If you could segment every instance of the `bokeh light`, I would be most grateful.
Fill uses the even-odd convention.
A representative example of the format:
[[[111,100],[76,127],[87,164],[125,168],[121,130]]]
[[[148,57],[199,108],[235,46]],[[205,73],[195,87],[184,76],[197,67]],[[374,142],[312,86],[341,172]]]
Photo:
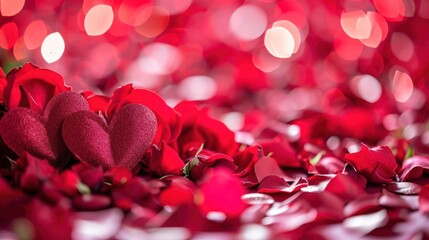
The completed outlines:
[[[36,20],[32,22],[27,26],[27,27],[24,34],[24,41],[27,48],[31,50],[40,47],[47,34],[48,31],[44,21],[40,20]]]
[[[267,30],[265,34],[264,42],[265,46],[270,53],[274,56],[280,58],[289,58],[294,53],[295,47],[295,40],[291,32],[287,29],[283,27],[277,26],[279,27],[273,27]]]
[[[85,16],[84,23],[85,30],[89,36],[96,36],[101,35],[108,31],[111,26],[112,25],[114,16],[112,7],[108,5],[101,4],[93,7],[89,10]]]
[[[379,83],[377,79],[370,75],[360,75],[351,79],[350,83],[352,91],[358,96],[364,100],[370,103],[374,103],[380,99],[382,92],[382,87],[380,83]]]
[[[259,6],[249,4],[241,6],[235,10],[231,17],[229,21],[229,28],[232,33],[238,38],[242,40],[247,40],[247,41],[256,39],[262,35],[265,30],[267,26],[267,17],[265,12]]]
[[[117,90],[127,84],[134,88],[154,91],[173,109],[155,109],[160,129],[166,140],[162,147],[154,145],[138,164],[142,166],[137,173],[138,182],[129,182],[119,186],[103,184],[103,176],[99,176],[102,186],[91,186],[91,196],[99,196],[113,201],[104,207],[128,208],[113,212],[118,218],[110,224],[117,227],[97,234],[84,224],[86,220],[101,228],[106,228],[105,219],[75,220],[75,238],[137,239],[139,235],[164,239],[177,232],[176,237],[202,239],[219,229],[227,230],[209,239],[257,238],[264,239],[322,239],[375,237],[383,235],[388,228],[398,226],[408,221],[427,220],[427,209],[419,212],[415,206],[418,195],[394,199],[389,184],[422,184],[420,191],[427,195],[429,162],[424,169],[409,171],[423,175],[424,180],[404,179],[404,170],[399,166],[410,164],[409,155],[415,154],[427,157],[429,153],[429,32],[429,0],[129,0],[0,0],[0,64],[5,74],[27,62],[59,73],[72,91],[83,92],[101,117],[110,118],[124,102],[141,100],[132,91],[130,86]],[[172,207],[159,201],[129,205],[116,199],[128,183],[139,185],[151,177],[155,181],[142,188],[151,188],[157,195],[184,182],[185,188],[199,188],[207,180],[195,181],[178,171],[163,178],[163,172],[153,172],[152,161],[158,150],[189,167],[197,160],[201,160],[197,167],[216,167],[238,162],[234,176],[253,187],[241,198],[249,207],[243,215],[231,217],[222,211],[222,203],[217,202],[218,193],[212,192],[214,201],[220,209],[208,209],[203,213],[198,209],[204,197],[196,189],[188,190],[191,203]],[[375,185],[370,177],[378,177],[385,167],[376,162],[368,175],[345,159],[346,153],[358,153],[362,147],[362,142],[370,147],[386,145],[393,153],[391,182]],[[371,202],[379,210],[369,213],[344,213],[344,203],[348,212],[360,199],[352,199],[349,192],[331,192],[342,178],[347,183],[358,180],[354,187],[358,198],[366,185],[365,197],[377,195]],[[319,204],[297,201],[308,193],[338,202],[338,216],[319,214]],[[33,105],[40,100],[33,92],[51,92],[51,87],[43,88],[32,83],[18,88],[21,93],[21,104]],[[199,217],[185,222],[205,229],[163,228],[173,219],[191,209]],[[7,153],[0,156],[0,175],[6,174],[6,185],[16,180],[9,168],[11,162]],[[59,206],[74,210],[75,200],[60,190]],[[0,93],[1,115],[11,110],[8,90]],[[0,87],[15,85],[13,72],[5,78],[0,70]],[[388,231],[392,238],[409,239],[429,233],[420,229],[401,238]],[[401,207],[399,220],[396,206],[383,206],[380,196],[387,196],[390,203]],[[45,195],[35,194],[29,197],[46,204]],[[16,234],[14,226],[6,226],[1,232]],[[281,198],[291,199],[290,204],[278,204]],[[293,222],[299,214],[302,218],[296,229]],[[263,182],[261,176],[272,172],[285,174],[269,175]],[[122,102],[114,102],[125,97],[129,89],[130,98]],[[203,152],[194,154],[203,141]],[[50,210],[58,205],[48,202]],[[87,195],[76,192],[78,199]],[[219,160],[229,164],[212,164]],[[105,104],[110,104],[108,111],[104,111]],[[367,160],[356,164],[369,165]],[[346,233],[359,235],[343,237]],[[222,121],[217,125],[212,118]],[[335,223],[333,227],[324,220]],[[201,109],[194,109],[193,102]],[[205,189],[212,190],[215,184]]]
[[[371,33],[372,25],[370,20],[368,16],[363,11],[359,10],[356,11],[348,12],[343,12],[341,15],[341,24],[342,28],[346,34],[352,38],[357,39],[368,39]]]
[[[74,90],[88,90],[109,95],[118,87],[131,82],[136,87],[152,89],[163,96],[172,106],[183,99],[205,102],[237,112],[245,112],[258,109],[280,121],[292,121],[308,110],[336,113],[351,102],[377,108],[389,101],[395,102],[377,113],[424,109],[429,95],[425,82],[427,60],[425,54],[429,51],[428,38],[423,30],[429,21],[428,4],[424,1],[398,0],[387,1],[373,0],[331,2],[290,0],[286,1],[194,0],[118,0],[85,0],[81,2],[36,0],[32,1],[19,1],[1,0],[0,41],[1,63],[7,69],[26,61],[32,61],[37,65],[57,70]],[[329,102],[332,106],[326,107],[325,100]],[[81,74],[75,69],[84,69]]]
[[[65,43],[63,38],[59,32],[55,32],[50,34],[43,40],[43,42],[41,46],[41,53],[44,59],[47,63],[52,63],[60,59],[64,52],[65,48]]]
[[[206,100],[212,98],[216,94],[217,90],[217,85],[214,79],[207,76],[191,76],[182,80],[178,87],[178,93],[181,98],[187,100]]]
[[[25,2],[25,0],[1,0],[0,3],[0,12],[2,16],[13,16],[17,14],[21,11],[24,6]]]
[[[405,34],[398,32],[392,33],[390,45],[392,51],[397,58],[402,61],[405,62],[409,61],[413,56],[415,53],[414,45],[412,40]]]
[[[17,26],[16,23],[12,22],[9,22],[5,24],[0,28],[0,47],[4,49],[9,49],[13,48],[14,45],[19,36],[19,31]]]
[[[392,88],[392,92],[394,96],[397,101],[403,103],[407,101],[411,96],[413,92],[414,87],[413,82],[410,76],[405,72],[398,70],[396,70],[393,77],[391,86]]]

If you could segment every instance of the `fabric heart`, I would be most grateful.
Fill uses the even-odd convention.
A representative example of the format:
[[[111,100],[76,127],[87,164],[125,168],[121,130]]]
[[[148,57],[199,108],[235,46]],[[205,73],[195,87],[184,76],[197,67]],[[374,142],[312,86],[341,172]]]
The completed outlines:
[[[62,128],[62,135],[66,144],[71,151],[79,160],[95,165],[100,165],[107,169],[115,166],[119,166],[127,168],[131,170],[137,165],[150,146],[155,136],[157,128],[157,122],[155,114],[146,106],[139,104],[129,104],[122,107],[117,111],[108,126],[103,118],[92,112],[88,111],[79,111],[68,116],[64,121]]]
[[[66,116],[74,112],[90,109],[84,97],[77,93],[71,92],[63,92],[52,98],[47,105],[44,111],[43,116],[28,108],[17,108],[6,113],[0,121],[0,133],[5,143],[16,153],[20,156],[26,152],[41,159],[47,159],[56,166],[60,166],[67,162],[70,154],[61,136],[61,125]]]

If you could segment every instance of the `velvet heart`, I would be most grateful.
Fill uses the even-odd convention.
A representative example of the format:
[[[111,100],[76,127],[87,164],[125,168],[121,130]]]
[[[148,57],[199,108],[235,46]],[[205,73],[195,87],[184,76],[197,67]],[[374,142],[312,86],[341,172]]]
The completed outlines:
[[[106,169],[117,166],[124,167],[131,170],[136,166],[151,145],[157,129],[157,122],[155,114],[146,106],[139,104],[129,104],[120,108],[114,115],[109,125],[105,121],[101,116],[89,111],[81,111],[71,114],[65,119],[62,128],[62,135],[66,144],[71,151],[79,160],[95,165],[100,165]]]
[[[1,120],[0,125],[0,133],[5,143],[16,153],[21,156],[26,152],[41,159],[46,159],[56,166],[60,166],[66,163],[70,154],[61,136],[61,125],[66,116],[75,112],[89,109],[88,104],[84,97],[77,93],[71,92],[63,92],[52,98],[47,105],[42,116],[29,108],[16,108],[6,113]]]

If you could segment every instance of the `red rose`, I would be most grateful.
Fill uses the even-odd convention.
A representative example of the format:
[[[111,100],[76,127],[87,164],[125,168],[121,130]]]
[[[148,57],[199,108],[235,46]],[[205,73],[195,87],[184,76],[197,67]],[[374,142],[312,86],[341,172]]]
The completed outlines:
[[[100,112],[104,113],[108,105],[110,98],[106,96],[101,95],[97,95],[95,94],[91,91],[86,91],[81,94],[83,95],[88,102],[91,111],[92,111],[96,113]]]
[[[19,107],[27,107],[32,109],[37,112],[41,113],[51,98],[59,93],[70,90],[70,88],[65,86],[61,75],[53,71],[46,69],[41,69],[29,63],[25,63],[21,68],[14,68],[6,75],[7,82],[3,94],[6,105],[9,110]]]
[[[191,149],[193,156],[185,160],[187,163],[184,168],[184,172],[186,176],[190,179],[194,181],[198,181],[202,179],[205,175],[212,171],[213,171],[217,168],[222,168],[227,169],[233,171],[237,168],[233,162],[234,160],[229,156],[225,154],[221,153],[214,152],[209,150],[200,148],[201,149]]]
[[[208,109],[199,109],[196,103],[190,102],[180,102],[175,108],[182,116],[183,128],[178,139],[179,150],[182,157],[191,157],[192,153],[189,152],[193,149],[197,149],[204,143],[204,149],[208,149],[212,151],[226,154],[231,156],[236,152],[239,146],[235,140],[235,136],[233,132],[227,128],[225,124],[209,116]]]

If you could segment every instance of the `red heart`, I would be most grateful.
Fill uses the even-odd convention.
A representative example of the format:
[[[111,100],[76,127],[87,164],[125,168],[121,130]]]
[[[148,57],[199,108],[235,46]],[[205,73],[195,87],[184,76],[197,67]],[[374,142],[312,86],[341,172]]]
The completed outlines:
[[[127,104],[119,109],[113,117],[109,125],[107,125],[103,118],[92,112],[88,111],[79,111],[68,116],[64,121],[62,128],[62,135],[66,144],[71,151],[79,160],[95,165],[100,165],[107,169],[116,166],[121,166],[132,170],[139,162],[150,146],[155,136],[157,128],[157,122],[155,114],[146,106],[139,104]]]
[[[26,152],[36,157],[49,160],[58,166],[67,162],[70,153],[63,141],[61,135],[61,125],[66,116],[74,112],[89,109],[86,99],[78,93],[70,92],[63,92],[52,98],[47,105],[42,116],[30,109],[26,108],[17,108],[5,114],[1,120],[0,125],[0,133],[5,143],[16,153],[20,156]],[[61,163],[57,161],[61,159]]]

